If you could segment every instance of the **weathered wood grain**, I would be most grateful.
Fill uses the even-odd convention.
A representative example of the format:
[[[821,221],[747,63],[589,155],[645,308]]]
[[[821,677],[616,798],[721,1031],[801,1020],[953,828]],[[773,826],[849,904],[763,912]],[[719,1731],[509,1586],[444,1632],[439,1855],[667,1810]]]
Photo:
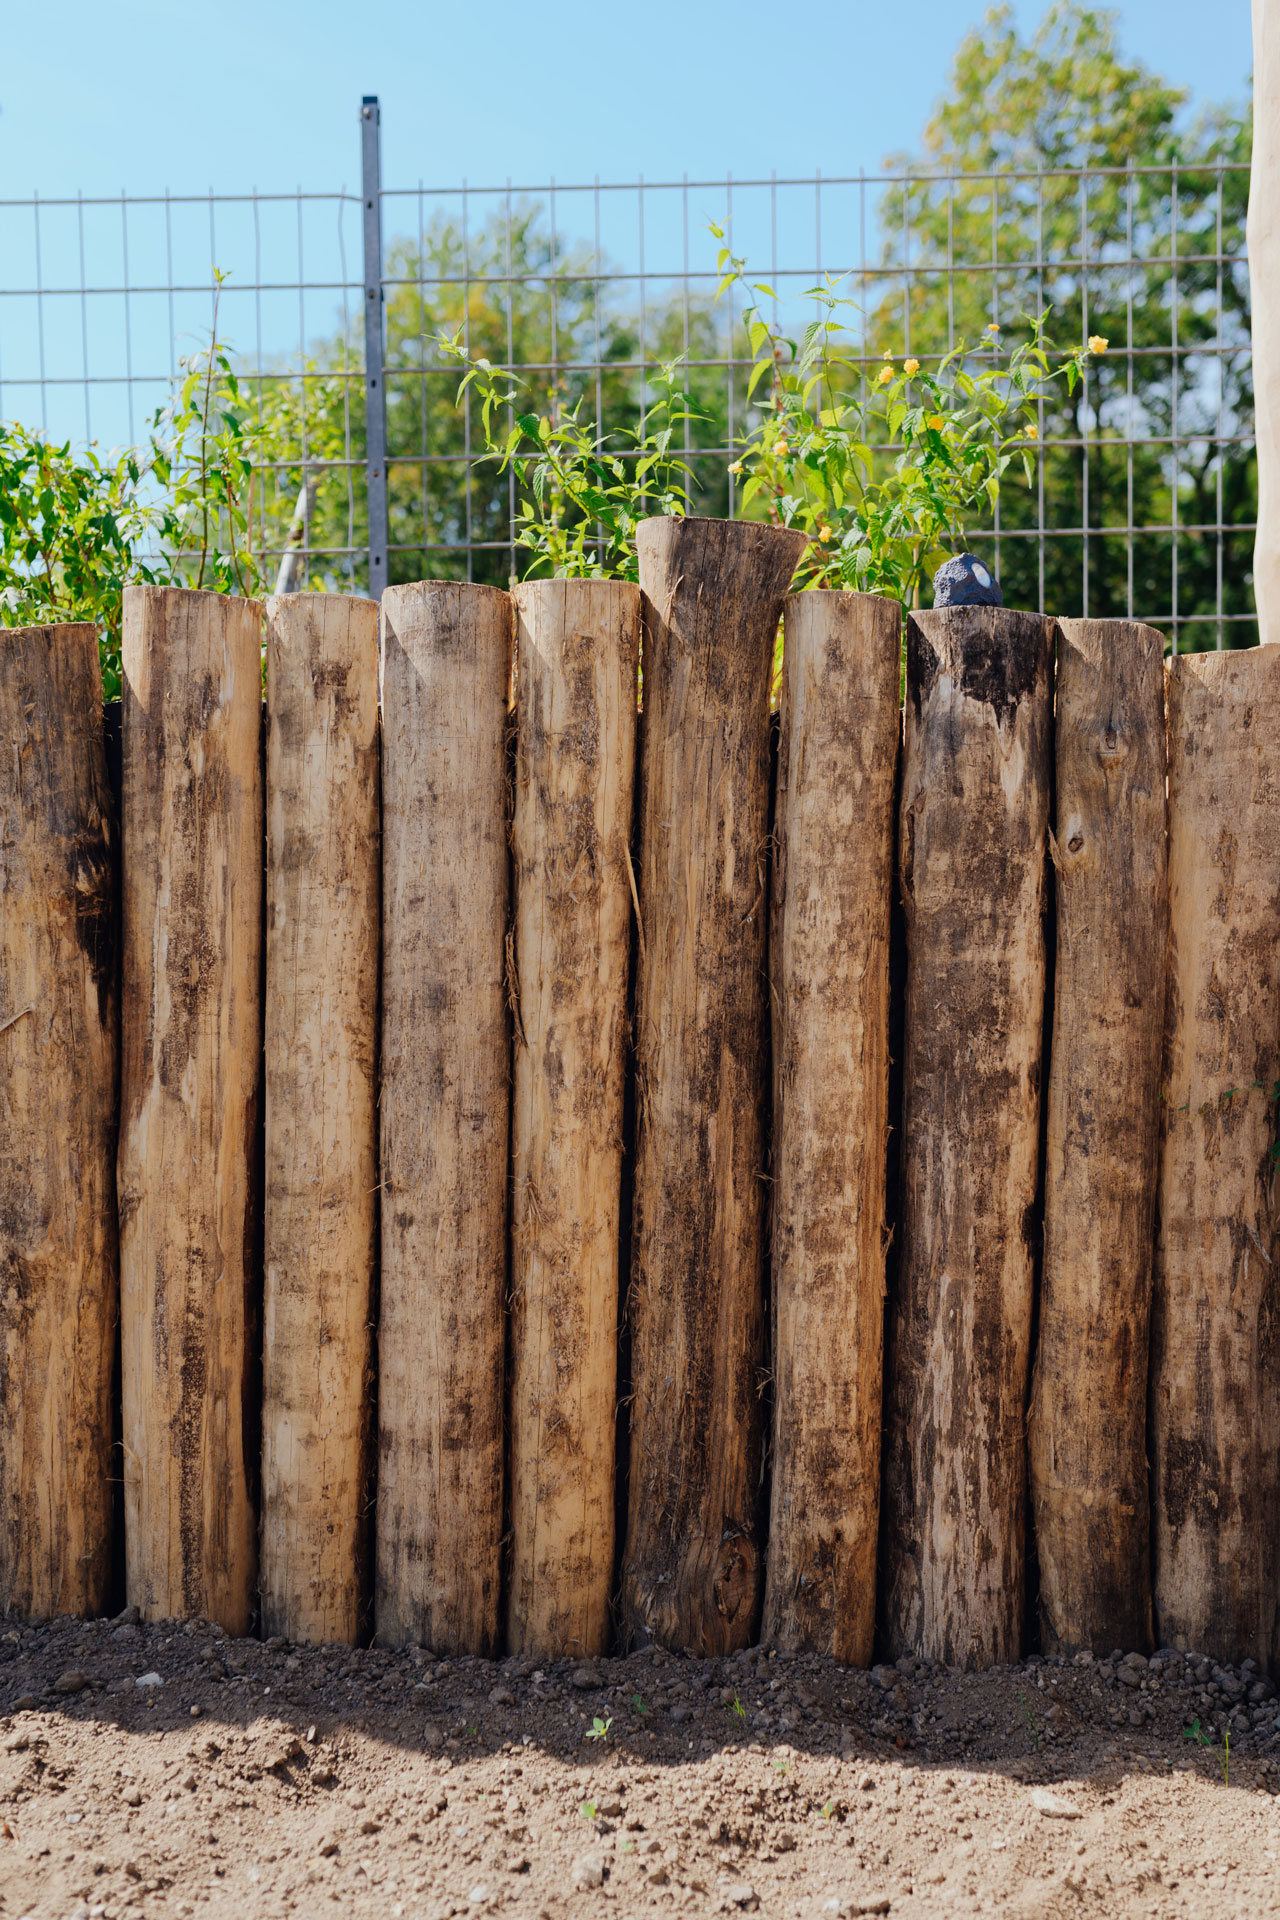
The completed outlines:
[[[300,592],[267,603],[266,927],[263,1434],[261,1587],[263,1630],[300,1643],[355,1642],[364,1619],[372,1356],[371,1325],[376,1219],[376,1080],[380,873],[378,709],[378,608],[374,601],[337,595]]]
[[[505,973],[508,884],[506,737],[512,638],[512,605],[505,592],[464,583],[431,582],[388,589],[383,598],[383,905],[381,1125],[381,1279],[375,1610],[379,1641],[486,1655],[497,1646],[503,1499],[503,1396],[507,1255],[510,1044]]]
[[[622,1630],[628,1639],[718,1654],[750,1643],[755,1631],[761,1588],[760,1490],[766,1127],[769,686],[774,642],[786,590],[805,541],[795,532],[743,523],[658,518],[642,522],[637,538],[644,609],[639,888],[642,918],[637,1015],[637,1138],[630,1316],[632,1339],[631,1459],[622,1594]]]
[[[123,632],[123,937],[121,1129],[118,1152],[127,1592],[146,1618],[202,1616],[237,1634],[246,1633],[254,1609],[257,1576],[255,1359],[257,1310],[254,1162],[262,1047],[263,808],[261,770],[261,609],[258,603],[208,593],[140,586],[125,590]]]
[[[1147,1371],[1168,923],[1163,637],[1147,626],[1123,621],[1061,621],[1056,712],[1056,967],[1047,1128],[1043,1270],[1029,1437],[1043,1638],[1048,1651],[1149,1649],[1151,1633],[1150,1517],[1146,1451]]]
[[[0,923],[0,1612],[30,1619],[101,1611],[110,1578],[112,1446],[111,1398],[118,1292],[114,1151],[118,1056],[116,880],[118,843],[107,776],[97,633],[91,625],[0,630]]]
[[[888,1320],[883,1629],[888,1647],[969,1668],[1018,1658],[1024,1605],[1027,1484],[1026,1423],[1034,1278],[1033,1206],[1037,1183],[1045,965],[1044,913],[1051,768],[1051,624],[1039,616],[1006,609],[961,608],[910,615],[899,862],[907,941],[900,1255]]]
[[[770,953],[774,1089],[772,1238],[774,1437],[763,1638],[772,1646],[819,1651],[851,1664],[868,1665],[874,1636],[881,1437],[889,1052],[889,939],[894,860],[894,788],[899,732],[900,610],[882,596],[808,590],[786,602]]]

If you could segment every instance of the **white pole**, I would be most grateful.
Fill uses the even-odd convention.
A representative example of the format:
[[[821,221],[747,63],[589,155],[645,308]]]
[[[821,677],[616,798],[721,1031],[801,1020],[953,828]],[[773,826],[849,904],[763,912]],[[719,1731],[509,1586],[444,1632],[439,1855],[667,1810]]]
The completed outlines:
[[[1255,541],[1254,582],[1260,643],[1280,643],[1280,0],[1252,0],[1254,106],[1251,179],[1247,227],[1251,289],[1253,370],[1258,464],[1258,528]]]

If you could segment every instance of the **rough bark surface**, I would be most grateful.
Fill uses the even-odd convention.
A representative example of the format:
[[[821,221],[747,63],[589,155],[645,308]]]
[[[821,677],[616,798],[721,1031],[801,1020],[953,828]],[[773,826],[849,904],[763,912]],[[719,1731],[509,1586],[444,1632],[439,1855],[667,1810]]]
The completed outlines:
[[[211,593],[131,586],[124,597],[122,1094],[118,1170],[121,1246],[124,1471],[128,1599],[148,1618],[203,1616],[238,1634],[248,1630],[256,1588],[256,1405],[246,1387],[256,1332],[254,1146],[261,1063],[262,839],[260,605]]]
[[[640,836],[641,938],[637,1025],[637,1141],[630,1315],[633,1393],[627,1535],[622,1584],[623,1634],[632,1639],[717,1654],[750,1644],[757,1620],[762,1569],[759,1520],[765,1211],[766,981],[769,685],[774,640],[787,586],[804,544],[801,534],[746,523],[666,518],[643,521],[637,536],[644,610]]]
[[[1146,1451],[1147,1375],[1168,918],[1163,640],[1149,627],[1121,621],[1064,621],[1060,623],[1056,713],[1056,970],[1047,1124],[1044,1238],[1038,1345],[1029,1428],[1031,1485],[1038,1554],[1043,1639],[1048,1650],[1151,1649],[1150,1522]]]
[[[899,870],[907,937],[900,1261],[889,1316],[884,1538],[885,1636],[894,1656],[909,1652],[967,1668],[1017,1659],[1023,1614],[1027,1466],[1026,1433],[1034,1265],[1032,1213],[1037,1181],[1045,963],[1044,910],[1051,767],[1051,624],[1039,616],[1005,609],[963,608],[910,616]]]
[[[633,810],[640,592],[628,582],[556,580],[516,588],[517,758],[514,817],[517,1000],[513,1124],[512,1240],[511,1551],[507,1637],[510,1648],[548,1659],[606,1651],[614,1557],[614,1487],[620,1194],[631,894],[628,862]]]
[[[106,765],[97,635],[90,625],[0,631],[0,735],[7,745],[0,768],[0,1318],[0,1612],[31,1619],[102,1611],[110,1569],[112,1450],[111,1393],[118,1297],[114,1148],[118,1037],[115,882],[117,845]]]
[[[267,636],[267,887],[266,920],[262,1599],[263,1630],[301,1643],[354,1642],[363,1623],[369,1413],[372,1385],[371,1323],[377,1187],[375,1123],[379,929],[378,608],[372,600],[303,592],[269,602]]]
[[[381,1085],[381,1303],[379,1333],[379,1464],[375,1601],[378,1638],[385,1644],[417,1643],[453,1653],[489,1654],[497,1644],[503,1476],[503,1415],[510,1067],[505,971],[508,878],[506,738],[512,637],[511,599],[498,589],[458,583],[426,583],[389,589],[383,597],[383,1011]]]
[[[812,591],[790,596],[786,605],[770,956],[772,990],[774,1103],[772,1236],[774,1425],[771,1508],[763,1638],[779,1648],[816,1650],[860,1666],[870,1663],[874,1633],[881,1432],[889,1050],[889,944],[893,865],[894,786],[899,732],[900,611],[881,596]]]
[[[1235,1662],[1249,1656],[1265,1668],[1280,1656],[1280,1371],[1275,1188],[1280,1066],[1280,649],[1179,657],[1169,676],[1169,878],[1171,934],[1164,1065],[1164,1109],[1151,1356],[1151,1419],[1156,1631],[1159,1641]]]

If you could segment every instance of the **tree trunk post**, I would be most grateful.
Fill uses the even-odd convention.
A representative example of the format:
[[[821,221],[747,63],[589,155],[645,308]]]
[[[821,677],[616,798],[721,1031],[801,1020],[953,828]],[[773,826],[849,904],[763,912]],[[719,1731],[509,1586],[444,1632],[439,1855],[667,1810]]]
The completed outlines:
[[[1268,649],[1179,656],[1169,676],[1169,848],[1170,960],[1164,1062],[1165,1090],[1151,1351],[1151,1452],[1156,1633],[1158,1640],[1235,1664],[1250,1656],[1265,1670],[1280,1656],[1280,1355],[1277,1351],[1276,1153],[1280,1103],[1280,651]]]
[[[511,1650],[549,1659],[606,1652],[614,1557],[614,1489],[620,1192],[631,904],[629,849],[633,810],[640,605],[639,587],[620,581],[552,580],[516,588],[517,758],[514,810],[516,976],[512,1207],[511,1558],[507,1640]]]
[[[1031,1218],[1037,1183],[1045,958],[1044,921],[1052,739],[1052,626],[1039,615],[997,608],[953,608],[910,615],[899,858],[907,947],[900,1260],[890,1309],[884,1497],[884,1632],[890,1650],[972,1668],[1019,1658],[1024,1600],[1027,1474],[1026,1421],[1034,1276]]]
[[[91,624],[0,631],[0,730],[6,743],[0,777],[0,1203],[0,1614],[36,1619],[101,1612],[110,1578],[112,1447],[111,1396],[118,1298],[114,1144],[118,1057],[116,838],[106,766],[98,640]]]
[[[895,777],[899,730],[900,610],[883,596],[811,590],[787,598],[770,949],[774,1097],[772,1234],[774,1445],[763,1637],[771,1646],[822,1652],[848,1664],[869,1665],[874,1637],[881,1436],[889,1051],[889,954]]]
[[[624,1637],[717,1655],[751,1643],[761,1586],[760,1500],[767,1042],[765,972],[768,890],[769,692],[774,643],[785,594],[805,539],[791,530],[711,520],[656,518],[641,523],[637,539],[644,611],[640,837],[641,927],[637,1025],[637,1141],[631,1289],[632,1425],[622,1616]]]
[[[505,964],[508,886],[506,744],[512,637],[511,599],[497,589],[461,583],[429,582],[387,589],[383,597],[383,911],[381,1125],[381,1302],[379,1332],[379,1461],[375,1604],[378,1638],[383,1645],[422,1644],[448,1653],[491,1654],[497,1644],[503,1500],[503,1424],[510,1062]]]
[[[262,1601],[263,1630],[299,1643],[354,1642],[363,1624],[373,1288],[377,1171],[375,1127],[379,919],[378,608],[371,600],[303,592],[269,601],[267,633],[267,893],[266,926]]]
[[[127,1595],[147,1619],[201,1615],[237,1635],[248,1631],[257,1589],[254,1435],[258,1416],[251,1383],[257,1318],[254,1159],[262,1041],[263,806],[261,772],[261,609],[258,603],[202,592],[139,586],[125,590],[123,633],[123,909],[122,1083],[118,1178],[120,1216]]]
[[[1059,625],[1056,730],[1056,969],[1047,1123],[1044,1241],[1038,1344],[1029,1428],[1031,1481],[1044,1642],[1049,1651],[1149,1650],[1151,1633],[1150,1526],[1146,1453],[1147,1374],[1168,917],[1163,639],[1149,627],[1123,621],[1061,621]]]

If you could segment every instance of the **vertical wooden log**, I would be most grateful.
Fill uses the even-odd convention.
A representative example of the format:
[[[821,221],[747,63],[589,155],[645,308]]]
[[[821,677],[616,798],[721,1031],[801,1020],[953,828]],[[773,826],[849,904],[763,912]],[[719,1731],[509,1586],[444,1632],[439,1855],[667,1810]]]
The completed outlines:
[[[123,633],[123,921],[122,1086],[119,1158],[127,1595],[146,1618],[203,1616],[240,1635],[248,1630],[257,1586],[256,1519],[250,1481],[258,1411],[246,1390],[256,1333],[254,1147],[260,1074],[263,839],[261,760],[261,607],[255,602],[186,590],[132,587],[125,591]]]
[[[1025,1433],[1034,1278],[1032,1213],[1037,1177],[1045,961],[1044,910],[1051,767],[1051,622],[1007,609],[963,608],[913,614],[909,619],[900,871],[907,940],[900,1261],[890,1313],[885,1476],[885,1637],[895,1656],[907,1651],[967,1668],[1018,1658],[1023,1615],[1027,1461]]]
[[[1280,1074],[1280,649],[1183,656],[1173,662],[1169,680],[1169,839],[1170,961],[1164,1063],[1165,1092],[1151,1354],[1151,1419],[1156,1636],[1234,1664],[1250,1656],[1266,1669],[1280,1654],[1280,1373],[1276,1161]]]
[[[638,542],[644,609],[640,870],[642,929],[637,1019],[637,1152],[631,1295],[633,1390],[628,1524],[622,1588],[623,1631],[631,1639],[720,1654],[751,1642],[761,1585],[759,1526],[765,1200],[767,843],[769,691],[773,647],[785,593],[805,541],[800,534],[746,523],[659,518],[641,523]]]
[[[852,1664],[869,1664],[874,1634],[879,1503],[885,1255],[885,1185],[889,1058],[889,948],[901,621],[897,603],[873,595],[810,591],[790,596],[786,608],[770,959],[774,1032],[773,1255],[775,1432],[763,1638],[781,1647],[815,1649]]]
[[[1050,1651],[1149,1649],[1151,1632],[1150,1529],[1146,1452],[1147,1373],[1168,918],[1163,640],[1149,627],[1121,621],[1060,621],[1056,727],[1057,960],[1047,1122],[1044,1245],[1038,1344],[1029,1428],[1031,1480],[1044,1641]]]
[[[362,1623],[372,1366],[371,1323],[376,1208],[375,1079],[379,936],[378,607],[372,600],[302,592],[269,602],[267,630],[267,897],[266,930],[262,1601],[263,1629],[301,1643],[354,1642]]]
[[[381,1107],[381,1308],[379,1338],[379,1466],[375,1600],[378,1637],[383,1644],[425,1643],[442,1652],[489,1654],[497,1645],[503,1477],[503,1410],[510,1059],[505,970],[508,869],[506,743],[513,612],[507,594],[488,587],[439,582],[392,588],[383,596],[383,1015]]]
[[[614,1479],[619,1227],[631,894],[628,863],[633,807],[640,592],[628,582],[554,580],[516,588],[517,766],[514,811],[517,1002],[513,1122],[512,1244],[511,1549],[508,1644],[543,1658],[606,1651],[614,1556]]]
[[[0,1612],[30,1619],[101,1611],[110,1575],[112,1444],[111,1393],[118,1294],[114,1143],[118,1034],[115,843],[106,763],[97,634],[90,624],[0,631],[0,867]]]

